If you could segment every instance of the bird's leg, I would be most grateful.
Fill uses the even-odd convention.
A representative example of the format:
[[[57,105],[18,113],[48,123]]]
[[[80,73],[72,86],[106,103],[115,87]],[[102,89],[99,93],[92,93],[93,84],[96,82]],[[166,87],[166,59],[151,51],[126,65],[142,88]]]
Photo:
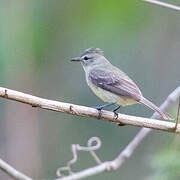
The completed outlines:
[[[91,107],[94,108],[98,110],[101,109],[101,110],[106,107],[108,107],[115,104],[114,102],[112,102],[99,106],[95,106]]]
[[[118,113],[116,112],[119,108],[120,109],[121,106],[116,107],[114,110],[113,109],[115,119],[119,118],[118,117]]]
[[[99,106],[95,106],[91,107],[94,108],[98,110],[99,114],[99,119],[103,118],[102,117],[102,109],[106,107],[108,107],[115,104],[114,102],[112,102]]]

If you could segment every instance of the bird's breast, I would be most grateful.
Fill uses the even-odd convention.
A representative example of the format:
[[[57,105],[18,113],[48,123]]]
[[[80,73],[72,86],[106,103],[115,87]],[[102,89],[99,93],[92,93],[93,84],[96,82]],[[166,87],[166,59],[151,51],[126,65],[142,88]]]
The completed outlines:
[[[96,95],[105,102],[114,102],[122,106],[130,105],[132,104],[139,103],[136,100],[130,99],[123,96],[120,96],[110,92],[111,91],[107,91],[95,85],[89,80],[87,80],[89,86]]]

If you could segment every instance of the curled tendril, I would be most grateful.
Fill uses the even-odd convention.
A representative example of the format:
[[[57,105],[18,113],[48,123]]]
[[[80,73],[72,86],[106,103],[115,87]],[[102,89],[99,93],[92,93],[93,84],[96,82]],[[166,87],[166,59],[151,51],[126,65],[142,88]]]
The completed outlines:
[[[76,163],[77,159],[78,159],[77,152],[80,151],[85,151],[90,152],[91,155],[98,164],[102,163],[101,162],[101,161],[95,153],[94,151],[100,148],[101,146],[101,140],[97,137],[92,137],[88,140],[87,145],[88,146],[81,146],[78,144],[72,144],[71,149],[73,156],[72,160],[68,161],[66,166],[65,167],[61,167],[57,169],[56,174],[59,177],[65,176],[63,174],[63,172],[67,171],[65,172],[68,172],[69,174],[73,174],[73,173],[71,169],[72,164]],[[92,144],[96,143],[95,144],[95,145]]]

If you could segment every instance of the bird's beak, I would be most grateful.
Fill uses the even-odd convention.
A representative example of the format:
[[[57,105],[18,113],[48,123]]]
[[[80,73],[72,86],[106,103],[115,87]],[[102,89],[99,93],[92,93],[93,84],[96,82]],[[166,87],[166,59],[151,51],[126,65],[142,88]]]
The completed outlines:
[[[74,57],[76,58],[72,58],[71,61],[78,62],[82,61],[81,60],[81,58],[79,57]]]

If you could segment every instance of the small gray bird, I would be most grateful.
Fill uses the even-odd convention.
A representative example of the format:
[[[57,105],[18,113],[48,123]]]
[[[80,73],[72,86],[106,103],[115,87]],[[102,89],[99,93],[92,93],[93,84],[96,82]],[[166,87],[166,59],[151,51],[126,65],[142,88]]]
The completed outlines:
[[[118,114],[116,112],[120,107],[121,106],[125,106],[133,104],[140,103],[144,104],[161,115],[164,119],[171,120],[172,120],[172,117],[166,112],[164,112],[159,108],[151,102],[145,98],[143,96],[140,90],[137,86],[126,74],[116,67],[111,64],[103,55],[103,52],[98,48],[89,48],[79,57],[73,58],[72,61],[80,61],[84,69],[87,83],[94,93],[105,102],[109,103],[101,106],[95,107],[99,112],[100,118],[102,114],[101,110],[105,107],[109,106],[113,104],[118,104],[119,106],[115,109],[113,111],[117,117]]]

